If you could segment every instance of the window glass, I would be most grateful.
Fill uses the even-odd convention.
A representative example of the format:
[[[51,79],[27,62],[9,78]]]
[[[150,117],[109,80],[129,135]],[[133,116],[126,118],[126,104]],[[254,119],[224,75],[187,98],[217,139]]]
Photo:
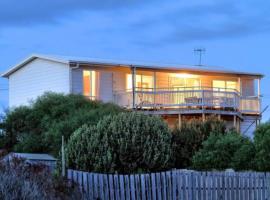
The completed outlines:
[[[195,89],[200,87],[200,80],[195,78],[188,78],[174,77],[170,77],[170,83],[169,83],[171,88],[179,89],[183,88],[182,89],[188,88],[186,89]]]
[[[200,85],[200,81],[197,79],[191,78],[187,78],[186,81],[186,87],[198,88]]]
[[[237,90],[237,82],[233,81],[227,81],[226,83],[226,87],[228,90],[229,91],[233,91]]]
[[[85,70],[83,72],[83,93],[85,96],[89,96],[93,97],[96,96],[96,73],[95,71]]]
[[[90,96],[90,78],[91,80],[90,75],[90,71],[83,71],[83,94],[87,96]]]
[[[213,80],[213,88],[216,89],[220,89],[224,90],[226,87],[226,82],[221,80]]]
[[[233,81],[229,81],[217,80],[213,80],[213,86],[214,90],[225,91],[225,90],[228,91],[232,91],[237,90],[237,82]]]
[[[136,87],[139,88],[151,88],[149,89],[153,88],[153,76],[145,75],[136,75]],[[128,90],[132,89],[132,76],[131,74],[127,74],[127,88]]]
[[[170,85],[174,88],[178,88],[185,87],[185,79],[183,78],[171,77],[170,80]]]

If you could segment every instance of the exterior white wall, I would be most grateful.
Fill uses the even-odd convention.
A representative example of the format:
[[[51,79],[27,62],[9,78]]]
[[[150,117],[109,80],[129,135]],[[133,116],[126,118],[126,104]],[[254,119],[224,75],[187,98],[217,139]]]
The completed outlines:
[[[99,99],[104,102],[112,102],[113,100],[113,72],[101,71],[100,72],[100,79],[99,86],[100,84],[99,91]]]
[[[29,103],[29,101],[33,100],[44,93],[48,91],[60,93],[64,93],[66,94],[70,92],[69,66],[66,64],[56,62],[37,58],[9,76],[9,107],[12,107],[21,105],[25,105]]]
[[[242,122],[241,123],[240,128],[240,132],[246,136],[250,138],[253,138],[254,134],[254,132],[256,129],[256,120],[260,119],[259,118],[258,116],[244,116],[244,118]]]
[[[113,72],[113,91],[124,91],[128,88],[126,88],[127,79],[127,75],[128,73],[120,71],[118,72]]]
[[[78,68],[76,69],[72,69],[72,73],[71,71],[72,77],[72,93],[75,94],[83,94],[83,72],[82,68]]]
[[[255,96],[255,90],[254,79],[242,79],[242,94],[244,97],[249,96]]]

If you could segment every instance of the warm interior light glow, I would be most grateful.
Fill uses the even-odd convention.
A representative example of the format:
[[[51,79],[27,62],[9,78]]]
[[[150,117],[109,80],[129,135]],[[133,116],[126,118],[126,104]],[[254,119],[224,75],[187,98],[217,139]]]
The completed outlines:
[[[92,85],[91,90],[91,94],[92,92],[91,96],[95,97],[96,95],[96,72],[95,71],[91,71],[91,87]]]
[[[177,73],[171,73],[169,79],[169,87],[172,88],[179,90],[179,89],[184,88],[199,88],[201,85],[200,80],[198,75],[189,74],[185,73],[181,73],[175,74]]]
[[[237,82],[235,81],[227,81],[226,84],[226,88],[228,89],[237,90]]]
[[[94,97],[96,96],[96,73],[95,71],[85,70],[83,72],[83,93],[85,96],[89,96]]]
[[[85,96],[89,96],[90,94],[91,89],[90,88],[90,73],[91,75],[90,71],[83,71],[83,93]]]
[[[134,87],[143,88],[153,88],[153,76],[145,75],[136,75],[136,86]],[[127,89],[130,90],[132,89],[132,76],[131,74],[127,74],[127,78],[126,85]]]
[[[213,80],[213,87],[216,91],[217,89],[221,90],[225,90],[232,91],[237,90],[237,83],[236,81],[232,81],[218,80]]]
[[[196,75],[184,73],[179,73],[175,74],[177,73],[172,73],[171,75],[172,77],[183,78],[198,78],[198,76]]]
[[[226,87],[226,81],[220,80],[213,80],[213,88],[220,88],[225,89]]]

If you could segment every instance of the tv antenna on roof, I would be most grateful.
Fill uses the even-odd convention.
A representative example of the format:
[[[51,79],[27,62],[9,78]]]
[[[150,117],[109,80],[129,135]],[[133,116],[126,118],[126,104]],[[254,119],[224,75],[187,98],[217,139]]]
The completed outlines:
[[[206,52],[205,48],[196,48],[195,50],[194,48],[194,53],[197,54],[199,54],[199,59],[198,66],[202,66],[202,54]]]

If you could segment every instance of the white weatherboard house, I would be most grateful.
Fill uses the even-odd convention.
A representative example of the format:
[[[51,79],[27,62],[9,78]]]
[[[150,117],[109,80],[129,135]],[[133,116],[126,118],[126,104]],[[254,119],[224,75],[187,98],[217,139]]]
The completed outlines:
[[[12,107],[26,104],[40,95],[47,91],[69,94],[70,93],[81,94],[92,100],[100,100],[106,102],[112,102],[127,108],[143,112],[147,114],[160,115],[167,121],[170,126],[177,125],[181,126],[182,121],[192,118],[202,118],[203,120],[210,115],[215,115],[226,122],[228,127],[233,127],[245,134],[251,135],[261,118],[261,106],[260,81],[263,75],[258,73],[239,72],[216,67],[203,66],[169,65],[152,64],[129,62],[118,62],[107,60],[39,55],[34,55],[27,58],[3,74],[2,76],[8,78],[9,82],[9,106]]]

